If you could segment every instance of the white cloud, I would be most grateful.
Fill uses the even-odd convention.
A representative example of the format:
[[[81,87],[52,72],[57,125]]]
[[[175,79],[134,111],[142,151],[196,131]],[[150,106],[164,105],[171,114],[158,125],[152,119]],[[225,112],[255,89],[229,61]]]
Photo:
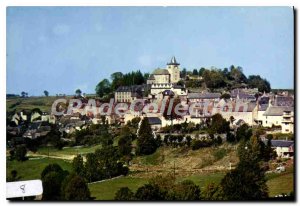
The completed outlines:
[[[64,35],[69,33],[70,29],[70,27],[68,25],[64,24],[59,24],[55,26],[54,25],[53,32],[55,35]]]

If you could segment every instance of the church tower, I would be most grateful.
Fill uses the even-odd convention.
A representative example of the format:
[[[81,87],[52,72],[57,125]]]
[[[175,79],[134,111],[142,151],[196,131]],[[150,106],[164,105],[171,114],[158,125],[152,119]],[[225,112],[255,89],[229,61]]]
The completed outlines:
[[[170,75],[170,83],[178,83],[176,82],[180,81],[180,70],[179,65],[180,65],[176,60],[175,56],[174,55],[169,63],[167,63],[167,70],[169,71]]]

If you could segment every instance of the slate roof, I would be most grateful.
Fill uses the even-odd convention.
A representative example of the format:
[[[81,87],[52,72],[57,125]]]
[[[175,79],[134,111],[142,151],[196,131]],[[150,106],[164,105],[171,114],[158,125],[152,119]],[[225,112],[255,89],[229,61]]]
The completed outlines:
[[[294,141],[278,140],[271,140],[271,146],[274,147],[289,147],[294,145]],[[267,142],[267,140],[263,142],[266,144]]]
[[[252,100],[250,99],[255,100],[256,100],[255,96],[251,94],[241,93],[240,93],[236,96],[240,99],[245,99]]]
[[[161,125],[161,119],[157,117],[147,117],[150,125],[157,125],[157,124]]]
[[[116,92],[134,92],[143,91],[145,89],[144,85],[134,85],[130,86],[121,86],[117,88]]]
[[[180,65],[176,60],[175,56],[174,56],[170,59],[172,60],[168,63],[166,64],[169,65]]]
[[[277,96],[275,99],[275,106],[288,106],[293,107],[294,105],[294,98],[289,96]]]
[[[280,116],[282,115],[284,111],[293,111],[293,107],[288,107],[276,106],[272,106],[270,107],[269,107],[263,115],[266,116]]]
[[[188,99],[213,99],[220,98],[221,94],[219,93],[188,93]]]
[[[260,104],[258,108],[258,111],[266,111],[268,107],[268,104]]]
[[[259,98],[259,104],[268,104],[269,103],[269,99],[271,98],[264,96],[263,96]]]
[[[157,68],[159,69],[155,69],[152,74],[155,75],[169,75],[170,74],[168,70],[167,69],[163,69]]]

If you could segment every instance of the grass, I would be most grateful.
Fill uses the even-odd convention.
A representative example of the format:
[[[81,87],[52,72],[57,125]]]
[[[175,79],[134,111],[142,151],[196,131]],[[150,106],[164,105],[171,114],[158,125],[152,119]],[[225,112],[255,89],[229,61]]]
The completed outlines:
[[[215,161],[222,159],[227,154],[227,150],[224,148],[220,148],[216,150],[213,152],[213,154]]]
[[[23,162],[13,161],[7,161],[6,166],[6,175],[8,176],[12,170],[16,170],[18,174],[21,178],[20,180],[25,180],[40,179],[41,172],[42,172],[45,167],[49,164],[57,163],[58,164],[65,170],[71,171],[71,163],[63,160],[58,159],[46,158],[42,158],[40,159],[36,159],[28,160]]]
[[[140,187],[147,183],[149,179],[147,178],[126,177],[122,177],[117,179],[105,181],[100,183],[90,184],[89,187],[92,197],[94,197],[98,200],[113,200],[116,192],[122,187],[126,187],[130,188],[134,192]],[[290,193],[293,189],[293,173],[287,172],[289,173],[278,174],[274,176],[267,181],[267,184],[269,188],[269,195],[272,197],[279,194],[284,193]],[[176,180],[179,182],[185,180],[192,180],[195,184],[200,186],[201,190],[203,190],[205,186],[209,183],[213,182],[217,184],[221,181],[225,174],[224,172],[217,172],[219,173],[201,174],[193,175],[185,177],[181,177]]]
[[[49,151],[49,156],[56,156],[73,155],[81,154],[83,155],[85,154],[94,152],[97,149],[101,148],[101,145],[93,145],[95,146],[83,147],[71,147],[65,148],[61,150],[55,149],[57,148],[49,147],[50,148],[46,147],[39,148],[36,154],[47,155],[48,155],[48,149]]]
[[[221,179],[225,176],[225,173],[221,172],[219,172],[215,173],[194,175],[186,177],[181,178],[180,177],[178,181],[186,180],[190,180],[194,182],[197,186],[198,184],[202,190],[203,190],[205,186],[209,183],[213,183],[212,182],[217,184],[220,183]]]
[[[140,178],[126,177],[122,177],[120,178],[114,179],[99,183],[90,184],[89,187],[91,194],[91,196],[96,198],[96,200],[113,200],[116,192],[122,187],[127,187],[133,191],[135,192],[137,189],[147,183],[149,181],[145,178]]]
[[[50,96],[48,97],[38,97],[20,98],[8,98],[6,101],[6,107],[8,112],[14,110],[15,108],[17,112],[18,112],[24,109],[27,110],[31,110],[35,108],[38,108],[44,111],[50,112],[53,102],[59,97]]]
[[[274,173],[266,175],[267,181],[267,185],[269,189],[269,196],[272,197],[276,196],[276,195],[284,193],[288,194],[294,190],[294,172],[293,168],[288,168],[286,172],[280,173]]]
[[[147,183],[149,179],[147,178],[125,177],[121,177],[119,178],[99,183],[90,184],[89,187],[91,194],[91,196],[96,198],[96,200],[113,200],[116,192],[122,187],[127,187],[130,189],[134,192],[140,187]],[[178,178],[178,182],[185,180],[191,180],[201,187],[202,190],[208,182],[212,182],[219,183],[225,174],[226,173],[215,173],[213,174],[194,175],[187,177],[182,178]]]

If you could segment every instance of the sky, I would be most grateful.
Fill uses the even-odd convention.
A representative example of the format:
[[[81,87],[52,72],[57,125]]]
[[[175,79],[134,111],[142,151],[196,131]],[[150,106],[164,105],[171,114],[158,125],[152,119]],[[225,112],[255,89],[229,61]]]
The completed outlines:
[[[79,88],[85,93],[95,93],[95,85],[104,78],[110,78],[111,73],[119,71],[124,73],[136,70],[144,72],[151,72],[158,67],[164,68],[173,55],[181,63],[180,67],[190,70],[203,67],[207,68],[216,67],[222,69],[231,65],[241,66],[246,75],[259,75],[269,80],[272,88],[293,88],[294,82],[294,62],[293,11],[291,7],[7,7],[7,84],[7,93],[20,94],[23,90],[31,95],[43,95],[43,91],[48,90],[51,96],[59,93],[68,94],[74,94],[75,90]]]

